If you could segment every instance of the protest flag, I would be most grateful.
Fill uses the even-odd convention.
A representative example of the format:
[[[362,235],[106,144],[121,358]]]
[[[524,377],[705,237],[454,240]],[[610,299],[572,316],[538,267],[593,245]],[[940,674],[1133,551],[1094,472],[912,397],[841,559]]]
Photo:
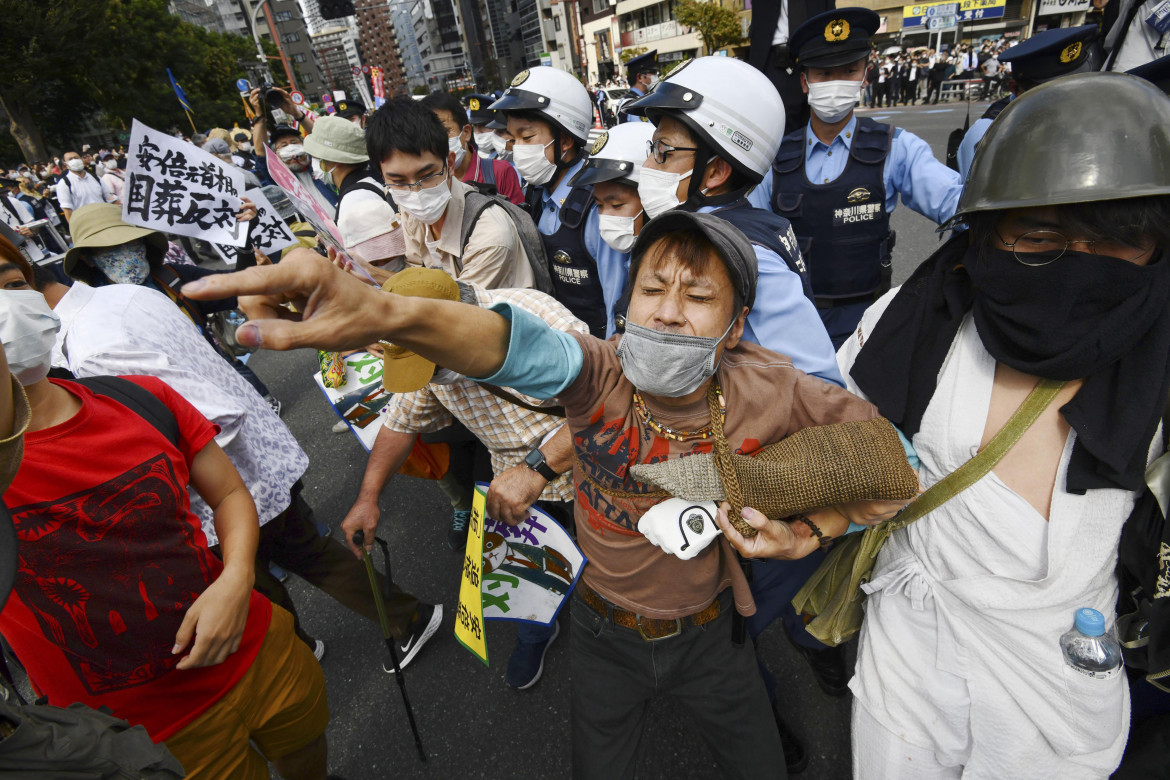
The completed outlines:
[[[194,132],[197,132],[191,116],[191,108],[187,97],[182,89],[175,79],[168,66],[167,74],[176,96],[188,117],[190,123]]]

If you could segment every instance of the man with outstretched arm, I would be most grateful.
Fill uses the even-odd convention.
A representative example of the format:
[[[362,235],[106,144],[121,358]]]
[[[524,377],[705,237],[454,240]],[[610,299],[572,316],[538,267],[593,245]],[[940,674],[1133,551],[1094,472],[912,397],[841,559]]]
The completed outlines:
[[[293,253],[278,266],[251,269],[186,287],[186,294],[202,299],[231,294],[255,295],[243,303],[253,319],[237,333],[244,342],[282,350],[311,345],[342,350],[385,338],[454,372],[540,398],[555,397],[564,406],[576,456],[574,476],[577,539],[589,561],[574,592],[571,638],[573,775],[580,778],[631,777],[636,766],[646,704],[667,691],[698,719],[701,734],[728,777],[786,776],[783,752],[750,645],[734,632],[735,614],[751,615],[755,608],[746,578],[729,543],[708,522],[681,546],[672,536],[646,533],[660,519],[670,496],[630,477],[630,467],[711,451],[715,442],[747,455],[804,427],[873,418],[875,408],[838,387],[796,371],[788,358],[741,340],[745,319],[755,299],[757,274],[754,248],[733,225],[712,215],[677,211],[649,223],[632,250],[627,328],[619,341],[554,330],[538,318],[508,303],[480,309],[451,301],[410,298],[378,292],[308,253]],[[776,554],[799,558],[848,529],[850,521],[877,522],[899,510],[901,503],[867,502],[809,512],[807,522],[762,521],[753,511],[744,511]],[[654,669],[669,662],[676,672],[665,682]],[[304,318],[281,306],[291,302]]]

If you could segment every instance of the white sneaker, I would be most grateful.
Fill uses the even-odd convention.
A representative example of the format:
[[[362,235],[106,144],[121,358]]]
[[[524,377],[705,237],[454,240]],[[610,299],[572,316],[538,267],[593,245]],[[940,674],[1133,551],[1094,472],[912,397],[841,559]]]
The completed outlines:
[[[430,605],[420,604],[418,618],[412,623],[410,635],[402,642],[395,642],[399,655],[399,669],[404,669],[416,656],[426,642],[434,635],[442,621],[443,609],[441,604]],[[383,667],[384,671],[390,674],[395,673],[392,665],[384,662]],[[428,618],[426,613],[428,609],[432,610]]]
[[[335,433],[343,433],[349,430],[349,426],[345,420],[340,420],[332,426],[331,430]]]
[[[318,662],[322,661],[326,648],[325,643],[321,640],[317,639],[315,642],[315,646],[313,653]]]

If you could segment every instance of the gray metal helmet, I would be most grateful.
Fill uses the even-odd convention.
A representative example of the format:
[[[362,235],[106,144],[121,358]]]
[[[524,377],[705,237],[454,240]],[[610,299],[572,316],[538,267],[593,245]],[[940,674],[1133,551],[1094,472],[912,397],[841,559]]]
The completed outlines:
[[[1170,97],[1145,80],[1121,73],[1083,73],[1056,79],[1031,89],[1010,103],[998,117],[980,143],[952,222],[974,212],[1092,202],[1170,194]]]

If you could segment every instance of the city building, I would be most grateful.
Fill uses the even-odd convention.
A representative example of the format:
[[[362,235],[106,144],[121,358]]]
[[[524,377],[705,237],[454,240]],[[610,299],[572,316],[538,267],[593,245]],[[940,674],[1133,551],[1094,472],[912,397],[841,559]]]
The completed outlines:
[[[303,11],[297,0],[270,0],[261,6],[252,0],[169,0],[169,11],[182,19],[214,32],[230,34],[253,38],[251,23],[255,19],[256,33],[262,40],[274,40],[267,21],[270,14],[279,40],[279,46],[287,60],[293,77],[291,85],[307,94],[320,90],[324,82],[319,73]],[[289,80],[282,61],[270,60],[263,64],[257,59],[241,63],[248,79],[258,86],[269,74],[276,85],[289,86]],[[317,0],[301,0],[314,6]]]
[[[390,5],[392,19],[397,37],[407,91],[413,93],[416,88],[426,89],[426,78],[413,24],[411,10],[415,0],[391,0]]]
[[[657,59],[662,69],[666,71],[680,60],[700,56],[701,44],[698,36],[688,28],[681,25],[674,19],[671,12],[672,2],[668,0],[648,4],[641,0],[621,0],[616,7],[617,24],[620,37],[617,46],[618,50],[631,47],[642,47],[648,50],[658,50]],[[881,2],[889,0],[875,0]]]
[[[489,44],[491,56],[484,64],[484,88],[489,91],[506,87],[514,76],[526,67],[518,4],[515,0],[479,0],[484,32]]]
[[[463,44],[463,37],[453,0],[414,0],[410,12],[411,21],[423,70],[424,84],[428,91],[454,91],[472,86],[471,75],[467,66]]]
[[[404,96],[409,93],[396,32],[393,22],[391,4],[383,0],[357,0],[355,5],[358,28],[358,47],[363,65],[382,68],[385,97]]]
[[[312,48],[316,55],[320,71],[324,79],[321,92],[344,91],[348,97],[360,98],[363,94],[359,91],[353,71],[355,67],[360,69],[362,64],[357,45],[357,24],[351,16],[341,19],[331,20],[332,24],[319,32],[310,36]]]
[[[620,37],[615,10],[616,0],[580,0],[580,12],[588,72],[587,79],[588,84],[604,83],[610,79],[623,75],[618,68],[615,43],[620,41]]]
[[[585,55],[582,46],[578,4],[577,0],[521,0],[519,10],[521,32],[524,49],[525,66],[550,65],[581,76]]]

